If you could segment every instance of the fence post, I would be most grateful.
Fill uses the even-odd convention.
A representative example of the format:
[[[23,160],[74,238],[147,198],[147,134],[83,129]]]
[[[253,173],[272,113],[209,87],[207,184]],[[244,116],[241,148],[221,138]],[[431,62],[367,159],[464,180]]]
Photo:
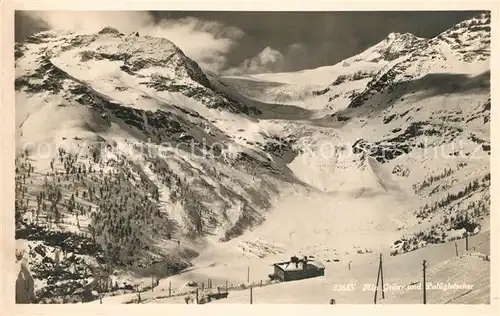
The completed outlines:
[[[426,304],[426,260],[423,260],[423,304]]]
[[[468,236],[469,235],[467,231],[465,234],[466,247],[466,251],[470,250],[469,249]]]
[[[99,295],[100,304],[102,304],[102,280],[99,276],[98,282],[96,283],[98,283]]]
[[[250,285],[250,304],[253,304],[253,287],[254,286]]]

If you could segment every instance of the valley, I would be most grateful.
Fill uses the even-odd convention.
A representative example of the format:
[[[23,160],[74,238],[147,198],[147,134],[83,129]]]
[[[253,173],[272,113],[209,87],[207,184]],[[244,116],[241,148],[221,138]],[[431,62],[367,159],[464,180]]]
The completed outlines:
[[[384,258],[386,283],[405,287],[420,282],[422,260],[428,260],[431,281],[473,284],[472,289],[430,291],[429,303],[489,303],[490,187],[490,14],[485,13],[463,22],[430,40],[408,34],[392,33],[382,42],[337,64],[304,71],[227,77],[208,74],[169,40],[136,33],[124,34],[109,27],[93,35],[49,30],[32,36],[16,47],[16,259],[19,266],[18,283],[32,286],[16,289],[17,302],[60,303],[192,303],[195,289],[213,283],[213,289],[229,286],[229,296],[211,303],[248,303],[248,286],[255,285],[255,303],[293,303],[326,304],[333,298],[337,304],[372,304],[374,291],[363,290],[363,285],[375,283],[379,254]],[[295,256],[315,258],[325,265],[325,276],[293,282],[272,282],[273,263]],[[421,291],[389,291],[381,303],[421,303]],[[357,283],[352,291],[334,291],[335,285]]]

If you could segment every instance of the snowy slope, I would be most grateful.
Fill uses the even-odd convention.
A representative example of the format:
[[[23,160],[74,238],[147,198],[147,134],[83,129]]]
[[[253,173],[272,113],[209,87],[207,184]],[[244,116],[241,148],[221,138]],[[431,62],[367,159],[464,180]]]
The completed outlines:
[[[277,246],[282,252],[282,259],[294,254],[311,254],[323,261],[340,258],[341,262],[349,262],[351,253],[378,251],[400,260],[429,246],[459,239],[462,244],[464,233],[475,234],[482,231],[489,235],[490,145],[489,141],[490,101],[489,70],[489,14],[484,14],[461,23],[433,39],[417,42],[415,47],[387,62],[349,102],[332,101],[333,114],[320,119],[309,118],[304,122],[286,122],[284,126],[288,134],[296,135],[299,154],[289,165],[296,177],[317,190],[305,197],[298,193],[282,200],[262,225],[237,245],[251,245],[256,238],[260,244]],[[489,301],[489,265],[481,258],[463,258],[447,261],[433,253],[428,256],[445,267],[447,276],[438,276],[440,282],[474,282],[475,290],[462,296],[450,291],[429,299],[434,303],[458,302],[483,303]],[[297,281],[297,290],[288,284],[255,289],[256,302],[265,303],[295,302],[300,303],[326,303],[330,297],[326,288],[319,286],[318,281],[330,286],[339,280],[319,280]],[[253,79],[263,87],[268,82],[293,82],[278,75],[267,74]],[[399,303],[418,302],[421,294],[413,292],[393,299]],[[222,303],[248,302],[248,293],[235,292],[232,299],[217,301]],[[346,302],[370,302],[371,293],[364,296],[359,292]],[[308,101],[300,100],[295,105],[308,107]],[[270,253],[266,263],[278,261]],[[286,218],[300,219],[293,223]],[[258,254],[259,250],[244,248]],[[461,273],[466,268],[472,273]],[[345,275],[334,275],[342,280]],[[258,263],[250,262],[253,269]]]
[[[418,287],[422,281],[421,272],[422,260],[426,260],[428,267],[426,281],[432,285],[427,292],[427,304],[442,304],[446,303],[457,304],[489,304],[489,270],[490,262],[483,259],[485,254],[474,252],[455,256],[454,245],[450,243],[434,246],[397,257],[383,258],[385,294],[385,299],[381,299],[381,291],[378,292],[377,304],[422,304],[422,290]],[[360,255],[338,262],[326,263],[325,276],[301,281],[295,281],[260,287],[257,281],[253,291],[253,304],[281,304],[285,303],[308,304],[328,304],[331,299],[335,299],[336,304],[372,304],[374,297],[374,288],[377,276],[378,262],[378,254]],[[214,304],[249,303],[249,289],[240,291],[230,291],[228,299],[218,300]],[[445,289],[442,285],[466,285],[470,288]],[[351,261],[351,270],[347,268]]]
[[[258,121],[250,116],[259,111],[230,99],[222,92],[215,90],[209,80],[199,67],[168,40],[135,34],[122,34],[110,27],[96,34],[84,35],[54,31],[39,33],[17,48],[16,69],[17,173],[18,239],[30,239],[30,244],[44,254],[62,246],[65,253],[95,256],[101,264],[122,265],[137,264],[141,269],[169,259],[169,270],[157,273],[168,274],[189,265],[189,260],[204,248],[203,236],[218,242],[231,239],[262,220],[262,214],[268,208],[279,185],[283,187],[293,180],[281,157],[282,148],[276,148],[273,132],[257,125]],[[76,243],[98,244],[99,248],[82,250],[64,246],[59,241],[47,240],[52,233],[76,238]],[[41,259],[33,252],[30,257],[39,265]],[[82,283],[91,273],[81,272]],[[43,278],[41,272],[34,277]]]
[[[210,277],[214,288],[199,292],[217,292],[216,287],[225,288],[225,282],[228,281],[228,298],[214,301],[211,304],[248,304],[250,297],[248,286],[253,285],[253,304],[328,304],[331,299],[335,299],[336,304],[373,304],[379,259],[379,253],[355,253],[348,256],[330,256],[323,260],[325,267],[325,276],[304,280],[280,283],[271,283],[265,279],[272,270],[269,261],[283,259],[284,255],[273,255],[265,260],[256,258],[243,260],[229,257],[219,257],[225,264],[200,265],[196,268],[166,279],[151,291],[141,293],[142,303],[156,303],[185,304],[185,296],[194,299],[193,287],[187,286],[189,282],[206,283]],[[466,252],[463,240],[459,244],[457,257],[454,243],[434,245],[395,257],[383,256],[385,298],[382,299],[380,289],[378,293],[377,304],[421,304],[423,295],[421,286],[422,280],[422,263],[425,259],[427,263],[426,283],[430,283],[427,292],[427,304],[486,304],[490,303],[489,292],[490,262],[487,258],[489,254],[489,235],[481,234],[470,238],[469,243],[472,251]],[[126,303],[137,299],[137,295],[130,294],[106,298],[103,304]],[[248,265],[250,268],[250,282],[246,281]],[[169,286],[174,296],[168,298]]]

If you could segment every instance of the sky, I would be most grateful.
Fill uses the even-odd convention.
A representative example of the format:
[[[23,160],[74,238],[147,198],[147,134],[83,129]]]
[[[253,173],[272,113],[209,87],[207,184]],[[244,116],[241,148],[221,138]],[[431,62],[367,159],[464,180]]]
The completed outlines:
[[[135,31],[145,35],[164,37],[172,41],[204,69],[222,75],[235,75],[259,73],[295,71],[334,64],[380,42],[391,32],[403,33],[408,32],[420,37],[431,38],[460,22],[477,14],[472,11],[392,11],[278,12],[178,11],[16,11],[15,20],[15,41],[21,41],[28,36],[40,31],[53,28],[81,32],[97,32],[105,26],[111,26],[124,33]]]

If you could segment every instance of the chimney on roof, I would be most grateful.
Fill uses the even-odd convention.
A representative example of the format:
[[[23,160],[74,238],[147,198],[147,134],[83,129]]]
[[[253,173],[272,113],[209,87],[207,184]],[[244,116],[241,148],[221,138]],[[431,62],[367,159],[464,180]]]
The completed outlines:
[[[303,263],[303,270],[305,271],[307,268],[307,256],[304,256]]]

